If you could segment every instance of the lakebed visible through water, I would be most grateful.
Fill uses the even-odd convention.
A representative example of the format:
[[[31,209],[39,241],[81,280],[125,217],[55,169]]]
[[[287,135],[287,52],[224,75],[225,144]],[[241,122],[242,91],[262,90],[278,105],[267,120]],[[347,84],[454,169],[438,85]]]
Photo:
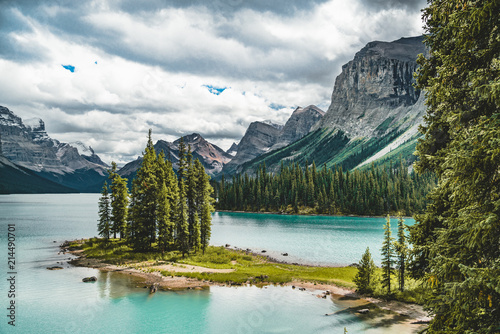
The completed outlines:
[[[0,321],[0,333],[343,333],[344,327],[351,333],[398,333],[411,328],[394,325],[394,321],[377,322],[349,313],[341,313],[330,316],[324,316],[350,306],[350,300],[316,298],[314,291],[300,291],[287,287],[225,287],[213,286],[205,290],[149,293],[144,289],[136,287],[136,278],[111,272],[100,272],[95,269],[69,266],[67,262],[69,255],[59,254],[59,244],[66,240],[96,236],[98,194],[65,194],[61,195],[0,195],[0,246],[4,251],[0,253],[1,272],[3,277],[0,281],[1,301],[0,309],[6,310]],[[380,263],[379,249],[382,242],[384,218],[304,216],[290,216],[236,213],[214,213],[211,244],[253,249],[255,253],[266,249],[266,254],[277,259],[292,262],[326,265],[346,265],[358,261],[367,246],[371,249],[376,263]],[[15,226],[15,297],[8,297],[9,283],[6,279],[8,271],[8,225]],[[7,308],[13,300],[15,304],[15,327],[8,325]],[[81,278],[92,275],[99,277],[96,283],[82,283]],[[45,268],[61,264],[64,270],[50,271]]]

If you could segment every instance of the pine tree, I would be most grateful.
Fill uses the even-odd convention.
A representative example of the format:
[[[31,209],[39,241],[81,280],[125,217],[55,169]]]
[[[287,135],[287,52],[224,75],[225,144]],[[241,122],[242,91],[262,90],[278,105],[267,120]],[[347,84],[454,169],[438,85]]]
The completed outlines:
[[[179,145],[179,158],[178,181],[179,189],[178,194],[178,201],[176,221],[176,241],[178,249],[182,252],[183,256],[189,253],[189,235],[188,212],[185,178],[186,176],[187,170],[186,153],[183,138],[181,138]]]
[[[197,190],[196,185],[198,181],[193,162],[193,159],[190,145],[188,145],[188,149],[186,157],[186,190],[187,210],[189,237],[189,247],[196,249],[199,244],[199,223],[197,215],[196,200],[197,195],[196,192]]]
[[[116,238],[117,234],[120,233],[120,239],[126,236],[126,231],[128,215],[128,208],[129,204],[128,197],[127,179],[123,178],[116,173],[117,169],[116,163],[112,161],[112,168],[109,174],[109,177],[112,181],[110,186],[111,190],[111,217],[112,225],[111,232],[113,233],[113,237]]]
[[[397,260],[398,277],[399,287],[399,291],[404,291],[406,270],[406,265],[409,248],[408,250],[408,246],[406,232],[406,226],[402,217],[400,216],[398,220],[398,228],[397,239],[395,243],[395,248]]]
[[[393,268],[394,262],[393,258],[394,256],[394,239],[391,235],[392,233],[391,231],[390,218],[388,214],[386,222],[384,226],[384,239],[381,251],[382,257],[382,286],[387,289],[388,296],[391,292],[391,276],[395,273]]]
[[[370,293],[373,291],[373,287],[375,278],[375,265],[372,258],[368,246],[360,261],[358,267],[358,271],[354,279],[354,283],[356,284],[357,290],[360,293]]]
[[[107,182],[105,182],[101,192],[101,196],[99,200],[99,212],[98,231],[99,235],[103,237],[107,241],[109,240],[111,232],[111,210],[110,201]]]
[[[166,184],[171,185],[167,182],[168,172],[163,151],[162,150],[157,159],[157,178],[160,189],[158,195],[158,202],[156,215],[158,235],[158,248],[162,253],[166,250],[172,247],[174,239],[173,238],[173,223],[171,219],[171,200],[172,196],[168,194],[173,190]]]
[[[213,189],[209,181],[209,176],[205,173],[205,169],[198,159],[195,162],[195,168],[198,180],[197,191],[197,196],[198,214],[200,219],[199,232],[199,244],[203,252],[204,253],[211,237],[211,221],[212,217],[211,214],[214,210],[212,206],[213,201],[214,201],[212,197]]]
[[[133,225],[133,234],[132,243],[135,250],[150,250],[153,244],[156,240],[156,219],[158,200],[157,194],[159,191],[159,187],[157,179],[157,158],[152,141],[150,129],[148,136],[148,140],[141,166],[138,170],[135,178],[133,181],[132,194],[131,217],[131,225]]]
[[[432,296],[426,299],[426,306],[434,317],[430,324],[429,332],[477,333],[496,333],[500,327],[500,208],[500,140],[500,20],[500,2],[496,0],[472,1],[441,1],[431,0],[423,13],[427,32],[426,43],[430,51],[427,57],[419,57],[420,68],[417,79],[418,87],[426,91],[428,107],[424,125],[420,130],[424,134],[417,147],[419,161],[415,164],[418,172],[430,171],[436,173],[439,185],[429,194],[432,201],[424,214],[416,216],[416,222],[410,233],[413,249],[412,275],[429,280]]]

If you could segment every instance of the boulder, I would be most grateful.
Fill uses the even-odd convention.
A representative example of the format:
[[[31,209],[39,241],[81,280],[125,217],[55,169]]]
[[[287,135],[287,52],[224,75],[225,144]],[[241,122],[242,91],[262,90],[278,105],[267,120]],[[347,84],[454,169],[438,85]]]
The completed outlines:
[[[81,280],[84,282],[93,282],[97,281],[97,277],[93,276],[91,277],[86,277]]]

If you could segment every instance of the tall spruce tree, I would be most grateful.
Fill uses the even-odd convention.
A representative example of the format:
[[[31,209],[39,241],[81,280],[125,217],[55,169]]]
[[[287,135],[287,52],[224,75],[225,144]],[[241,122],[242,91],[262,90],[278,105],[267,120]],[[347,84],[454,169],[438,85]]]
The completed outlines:
[[[200,219],[199,226],[199,245],[204,253],[209,243],[211,235],[211,222],[212,218],[211,213],[214,211],[212,194],[214,191],[210,183],[210,177],[206,174],[203,166],[197,158],[195,164],[195,169],[197,176],[198,183],[197,186],[197,199],[198,215]]]
[[[111,231],[115,239],[118,233],[120,235],[120,239],[126,237],[126,233],[128,215],[129,197],[127,185],[127,179],[123,178],[117,174],[117,166],[115,162],[112,162],[112,168],[109,173],[109,177],[111,180],[111,196],[110,194],[111,202],[111,216],[112,226]]]
[[[107,241],[109,240],[111,232],[111,208],[109,195],[107,182],[105,182],[102,189],[101,195],[98,206],[99,207],[98,234],[102,237]]]
[[[390,218],[388,214],[384,228],[384,239],[381,251],[382,259],[382,286],[387,289],[388,296],[391,292],[391,280],[394,273],[394,239],[391,235],[392,233],[391,229]]]
[[[132,193],[131,218],[131,225],[133,225],[133,232],[132,243],[135,250],[147,250],[151,249],[152,245],[156,240],[156,224],[158,199],[157,195],[159,188],[157,177],[157,159],[151,136],[151,130],[149,130],[147,146],[143,155],[141,166],[138,170],[135,179],[133,180]]]
[[[182,137],[179,144],[179,157],[178,180],[178,202],[176,220],[176,243],[178,248],[184,256],[189,253],[189,235],[188,212],[186,189],[187,159],[186,154],[186,150],[183,139]]]
[[[430,0],[423,14],[427,32],[426,43],[430,50],[429,55],[419,57],[418,86],[426,91],[428,110],[421,131],[424,135],[416,148],[420,159],[415,166],[418,172],[429,171],[436,173],[439,183],[430,195],[432,201],[424,214],[416,216],[416,223],[410,232],[413,249],[412,275],[431,281],[432,296],[426,300],[426,306],[434,317],[430,324],[429,332],[475,333],[492,333],[500,330],[500,204],[500,85],[500,2],[496,0],[470,1],[453,0],[445,1]]]
[[[396,262],[398,273],[398,283],[400,291],[404,291],[406,270],[406,264],[409,250],[408,245],[406,233],[406,226],[402,217],[400,216],[398,220],[398,228],[397,239],[395,243],[395,249],[397,258]]]
[[[197,249],[199,245],[199,230],[198,211],[196,206],[197,188],[196,186],[198,182],[190,146],[189,144],[186,156],[186,180],[185,182],[186,186],[187,214],[188,221],[189,241],[189,247],[192,249]]]
[[[369,293],[373,292],[373,288],[375,280],[375,265],[368,247],[367,248],[360,261],[358,267],[358,271],[354,279],[354,283],[356,284],[357,290],[360,293]]]
[[[158,199],[156,216],[158,237],[158,248],[162,253],[169,249],[173,246],[174,239],[171,206],[177,204],[172,202],[172,197],[171,192],[173,191],[167,178],[169,177],[168,167],[165,161],[165,156],[163,151],[157,156],[157,181],[159,185]]]

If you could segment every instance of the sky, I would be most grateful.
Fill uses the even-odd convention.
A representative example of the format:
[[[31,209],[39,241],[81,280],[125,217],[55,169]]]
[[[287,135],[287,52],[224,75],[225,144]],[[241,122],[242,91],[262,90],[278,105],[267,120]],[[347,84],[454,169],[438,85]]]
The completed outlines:
[[[342,66],[354,57],[355,53],[370,41],[390,41],[422,34],[421,10],[426,4],[425,0],[212,0],[151,0],[147,1],[125,0],[80,1],[64,0],[42,1],[22,0],[1,0],[0,8],[0,103],[24,119],[36,117],[44,120],[48,134],[61,142],[81,141],[90,146],[107,163],[115,161],[123,165],[141,154],[146,144],[148,129],[152,129],[154,141],[161,139],[170,141],[194,132],[226,150],[243,136],[249,124],[254,121],[269,120],[284,124],[295,108],[313,104],[327,111],[336,76],[340,74]]]

